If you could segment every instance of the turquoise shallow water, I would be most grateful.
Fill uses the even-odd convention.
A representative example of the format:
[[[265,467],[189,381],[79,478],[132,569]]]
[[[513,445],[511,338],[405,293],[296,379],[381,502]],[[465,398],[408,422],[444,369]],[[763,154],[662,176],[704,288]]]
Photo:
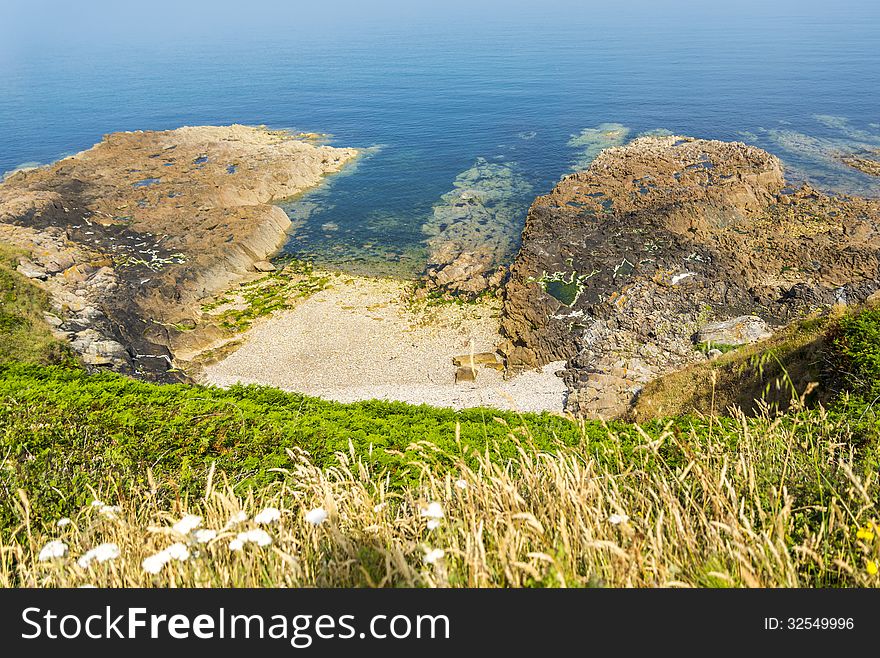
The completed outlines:
[[[782,157],[793,179],[807,179],[823,189],[878,195],[877,182],[835,163],[830,152],[880,147],[880,9],[868,2],[798,10],[761,7],[693,10],[653,8],[628,13],[624,6],[598,10],[577,2],[563,8],[517,6],[497,14],[434,11],[430,21],[383,19],[344,27],[331,15],[306,23],[267,19],[263,30],[224,31],[221,36],[175,34],[155,43],[145,39],[85,39],[60,46],[42,44],[6,49],[0,58],[0,172],[31,162],[45,163],[92,145],[105,132],[238,122],[331,133],[330,143],[367,149],[359,162],[318,189],[284,206],[298,227],[287,251],[351,271],[415,273],[424,265],[425,224],[435,223],[460,182],[472,180],[475,165],[494,174],[479,180],[491,190],[498,212],[522,222],[530,200],[576,166],[584,166],[599,148],[659,129],[702,137],[750,141]]]

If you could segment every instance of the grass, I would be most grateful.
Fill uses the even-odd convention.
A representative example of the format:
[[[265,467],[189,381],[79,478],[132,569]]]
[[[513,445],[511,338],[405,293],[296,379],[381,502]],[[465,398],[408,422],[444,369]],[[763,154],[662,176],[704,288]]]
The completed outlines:
[[[843,317],[832,333],[831,337],[837,357],[836,371],[841,373],[848,388],[865,397],[874,400],[880,396],[880,309],[872,308],[857,314]]]
[[[742,345],[734,345],[722,343],[717,343],[710,341],[698,343],[695,347],[695,349],[700,352],[708,355],[711,351],[716,350],[724,354],[737,350]]]
[[[471,455],[497,445],[500,455],[512,457],[516,451],[505,443],[510,426],[526,428],[538,448],[549,450],[561,445],[575,446],[586,437],[595,441],[597,451],[606,442],[606,431],[598,424],[587,425],[583,431],[577,424],[558,416],[509,413],[484,409],[462,411],[375,401],[344,405],[266,387],[240,386],[227,390],[187,385],[155,385],[112,374],[90,375],[80,370],[16,365],[0,367],[0,528],[10,525],[13,514],[10,504],[17,488],[26,489],[40,515],[69,515],[88,498],[88,486],[97,487],[110,475],[122,491],[144,481],[146,470],[151,467],[167,495],[197,494],[209,466],[215,462],[242,488],[278,479],[273,469],[288,464],[286,449],[307,449],[319,465],[326,465],[337,451],[347,450],[350,442],[375,470],[383,470],[394,487],[416,482],[419,471],[411,465],[414,444],[425,440],[452,454]],[[623,436],[637,437],[635,429],[621,425]],[[460,428],[456,445],[455,426]]]
[[[68,345],[54,338],[42,315],[43,311],[49,310],[49,299],[46,293],[16,271],[19,257],[27,254],[23,251],[0,243],[0,363],[19,362],[42,364],[71,363],[75,359]]]
[[[766,341],[726,350],[717,345],[711,345],[724,353],[716,359],[697,364],[654,380],[643,388],[632,411],[632,419],[641,423],[650,418],[696,413],[709,414],[724,413],[732,405],[751,413],[756,412],[761,401],[783,408],[794,398],[798,398],[810,387],[809,401],[827,403],[836,395],[832,366],[834,347],[830,342],[840,318],[825,314],[809,317],[795,322]]]
[[[293,259],[280,261],[278,270],[258,279],[245,283],[235,291],[227,294],[203,307],[204,312],[219,311],[218,323],[223,327],[237,333],[247,330],[255,320],[277,311],[291,308],[296,302],[324,289],[330,284],[332,278],[342,276],[325,272],[316,272],[310,263]]]
[[[841,426],[825,413],[815,413],[779,419],[737,417],[726,431],[646,434],[629,455],[597,461],[586,444],[567,450],[537,450],[528,436],[511,430],[506,443],[515,449],[511,458],[491,448],[466,461],[426,441],[418,447],[413,465],[421,472],[416,485],[397,487],[352,446],[320,465],[306,452],[290,450],[275,482],[241,492],[219,470],[207,473],[201,494],[167,499],[149,473],[143,484],[123,491],[110,475],[88,497],[102,502],[77,509],[68,525],[58,528],[57,517],[35,514],[24,491],[14,498],[17,522],[0,546],[0,586],[230,586],[653,587],[878,586],[878,473],[860,473],[856,453],[840,439]],[[142,568],[143,560],[177,543],[186,547],[184,560],[170,559],[155,575]],[[174,531],[173,524],[187,514],[195,514],[216,536],[201,544],[195,534]],[[117,558],[81,566],[77,559],[101,543],[116,544]],[[231,550],[230,542],[248,530],[264,530],[271,545],[246,544],[241,551]],[[267,524],[233,520],[241,511],[250,518],[266,506],[280,509],[280,520]],[[40,561],[40,551],[52,539],[64,542],[66,556]],[[443,516],[432,530],[425,512],[429,503],[438,503]],[[307,521],[306,512],[316,507],[326,511],[329,519],[317,526]],[[687,455],[686,462],[665,455]]]
[[[0,323],[0,341],[7,351],[0,365],[0,586],[468,586],[507,587],[571,586],[848,587],[877,586],[880,423],[875,409],[880,389],[880,313],[870,309],[847,316],[807,318],[761,345],[743,347],[703,366],[667,377],[644,400],[677,400],[669,418],[632,423],[580,422],[554,415],[518,414],[487,409],[461,411],[383,402],[341,404],[263,387],[214,388],[185,385],[154,385],[110,373],[90,374],[71,363],[51,367],[53,347],[41,315],[47,300],[33,284],[13,271],[14,254],[3,252],[3,311],[14,318]],[[195,514],[216,535],[205,543],[172,527],[185,514]],[[241,511],[251,518],[264,507],[279,508],[282,518],[267,526],[229,520]],[[241,531],[266,530],[272,544],[229,549]],[[182,560],[171,559],[154,575],[141,562],[174,544]],[[77,563],[91,548],[113,543],[119,555],[104,562]],[[51,541],[63,541],[63,557],[40,560],[40,552]],[[423,511],[431,501],[440,504],[444,516],[433,529]],[[320,507],[330,516],[318,526],[307,521],[306,511]],[[824,397],[809,392],[811,381],[822,381]]]

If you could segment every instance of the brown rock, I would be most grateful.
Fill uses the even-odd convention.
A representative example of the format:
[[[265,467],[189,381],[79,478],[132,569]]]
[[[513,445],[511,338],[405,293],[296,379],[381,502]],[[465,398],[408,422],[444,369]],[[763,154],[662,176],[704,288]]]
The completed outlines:
[[[71,284],[81,283],[87,280],[91,274],[95,271],[91,266],[84,264],[77,264],[68,268],[61,273],[61,275],[65,281]]]
[[[457,368],[455,376],[455,383],[464,382],[472,382],[476,380],[477,374],[476,369],[472,368],[469,366],[462,366]]]
[[[277,268],[269,261],[264,260],[262,261],[258,261],[253,264],[254,270],[258,272],[267,273],[275,272]]]
[[[45,167],[19,173],[0,183],[0,238],[33,252],[36,264],[48,272],[47,286],[56,305],[77,313],[88,307],[101,308],[103,317],[90,322],[106,338],[128,347],[133,355],[130,372],[154,378],[169,378],[171,334],[167,327],[181,317],[200,318],[202,302],[235,284],[276,251],[286,239],[290,221],[273,200],[289,197],[319,183],[324,175],[337,171],[357,154],[355,150],[313,145],[284,132],[235,125],[222,127],[187,127],[172,131],[113,133],[93,148]],[[233,163],[240,165],[231,174],[227,167]],[[114,357],[113,366],[124,369]]]
[[[675,137],[644,137],[625,146],[604,150],[586,171],[565,177],[550,194],[536,199],[529,211],[521,245],[505,289],[501,328],[506,340],[500,347],[512,368],[541,366],[556,360],[567,360],[564,378],[569,388],[569,409],[587,415],[607,417],[627,409],[640,387],[658,376],[706,358],[694,348],[694,338],[705,325],[746,316],[756,317],[744,343],[765,335],[767,325],[781,326],[808,310],[863,301],[880,287],[880,201],[827,195],[807,186],[785,195],[782,165],[773,155],[744,144]],[[624,381],[603,379],[625,373]]]
[[[474,365],[493,365],[499,363],[495,352],[479,352],[481,353],[466,354],[453,357],[453,364],[457,366]]]

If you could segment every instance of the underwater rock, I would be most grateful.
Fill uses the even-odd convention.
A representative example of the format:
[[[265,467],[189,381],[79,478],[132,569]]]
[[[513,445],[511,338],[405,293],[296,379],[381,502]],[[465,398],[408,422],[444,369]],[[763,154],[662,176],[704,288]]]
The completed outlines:
[[[841,302],[859,303],[880,288],[880,201],[822,194],[808,186],[792,191],[785,188],[781,162],[771,154],[745,144],[672,137],[642,137],[625,146],[604,150],[586,171],[564,177],[550,194],[537,198],[529,211],[520,249],[505,287],[501,329],[506,338],[500,349],[512,369],[539,367],[556,360],[567,360],[564,379],[569,389],[568,410],[580,415],[609,418],[626,414],[636,394],[653,378],[706,358],[694,347],[693,336],[712,322],[754,315],[767,325],[782,326],[807,311]]]
[[[604,149],[625,144],[631,132],[629,128],[619,123],[602,123],[597,126],[583,129],[579,134],[571,136],[568,146],[579,150],[571,169],[578,171],[588,168],[590,164]]]
[[[451,191],[445,194],[434,208],[432,217],[422,229],[427,236],[428,262],[423,276],[429,288],[469,296],[475,296],[489,289],[496,288],[503,282],[506,272],[504,265],[511,260],[516,250],[521,222],[521,202],[532,193],[531,185],[516,170],[513,164],[488,163],[485,159],[479,157],[474,166],[458,175]]]
[[[837,156],[840,162],[861,172],[873,176],[880,177],[880,149],[873,149],[867,153],[861,154],[841,154]]]
[[[875,180],[870,177],[880,175],[880,133],[856,128],[844,117],[817,115],[813,118],[824,127],[820,136],[802,133],[786,128],[759,129],[758,133],[741,133],[748,139],[755,141],[764,139],[784,156],[786,175],[790,182],[807,182],[828,191],[876,197],[878,193]]]

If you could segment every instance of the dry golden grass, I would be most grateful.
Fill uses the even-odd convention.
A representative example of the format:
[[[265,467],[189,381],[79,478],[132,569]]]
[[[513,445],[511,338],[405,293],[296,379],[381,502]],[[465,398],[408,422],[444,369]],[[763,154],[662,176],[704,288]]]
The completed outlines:
[[[642,423],[658,417],[668,417],[697,412],[708,414],[734,406],[751,413],[757,410],[762,400],[785,409],[791,400],[793,386],[798,397],[812,382],[822,382],[826,345],[826,334],[836,314],[804,318],[781,330],[769,339],[736,348],[720,356],[717,360],[698,363],[655,379],[643,388],[629,414],[629,420]],[[815,402],[829,402],[832,392],[826,385],[814,391]]]
[[[863,478],[855,474],[853,451],[839,442],[827,415],[818,414],[749,420],[740,415],[737,425],[703,436],[670,430],[654,440],[649,437],[629,457],[592,455],[590,445],[554,454],[535,451],[527,437],[512,431],[509,438],[519,445],[518,456],[500,466],[488,453],[441,475],[427,457],[435,445],[421,445],[426,456],[420,487],[395,493],[381,474],[370,473],[354,454],[340,454],[338,467],[319,469],[303,454],[293,454],[283,482],[245,496],[236,496],[219,473],[212,473],[203,498],[166,504],[149,487],[125,495],[138,503],[114,512],[97,504],[84,509],[63,528],[53,519],[30,519],[25,492],[21,492],[21,524],[0,548],[0,586],[127,587],[174,586],[383,586],[442,587],[601,586],[630,587],[878,585],[878,485],[876,471]],[[791,488],[812,477],[839,483],[824,490],[822,506],[804,505],[804,499]],[[177,542],[187,547],[188,559],[169,559],[156,575],[144,571],[143,560]],[[217,530],[216,538],[200,544],[193,533],[180,534],[171,527],[187,513],[202,517],[201,529]],[[76,561],[88,550],[108,541],[119,546],[117,558],[80,567]],[[249,529],[264,529],[272,538],[269,546],[246,543],[241,551],[230,550],[230,542]],[[66,556],[40,561],[40,550],[55,538],[66,543]],[[280,510],[279,520],[258,526],[252,518],[267,506]],[[320,506],[329,517],[316,525],[307,521],[306,512]],[[116,500],[112,483],[94,497],[110,505]],[[439,503],[443,518],[425,514],[430,503]],[[238,524],[229,520],[242,511],[250,518]]]

